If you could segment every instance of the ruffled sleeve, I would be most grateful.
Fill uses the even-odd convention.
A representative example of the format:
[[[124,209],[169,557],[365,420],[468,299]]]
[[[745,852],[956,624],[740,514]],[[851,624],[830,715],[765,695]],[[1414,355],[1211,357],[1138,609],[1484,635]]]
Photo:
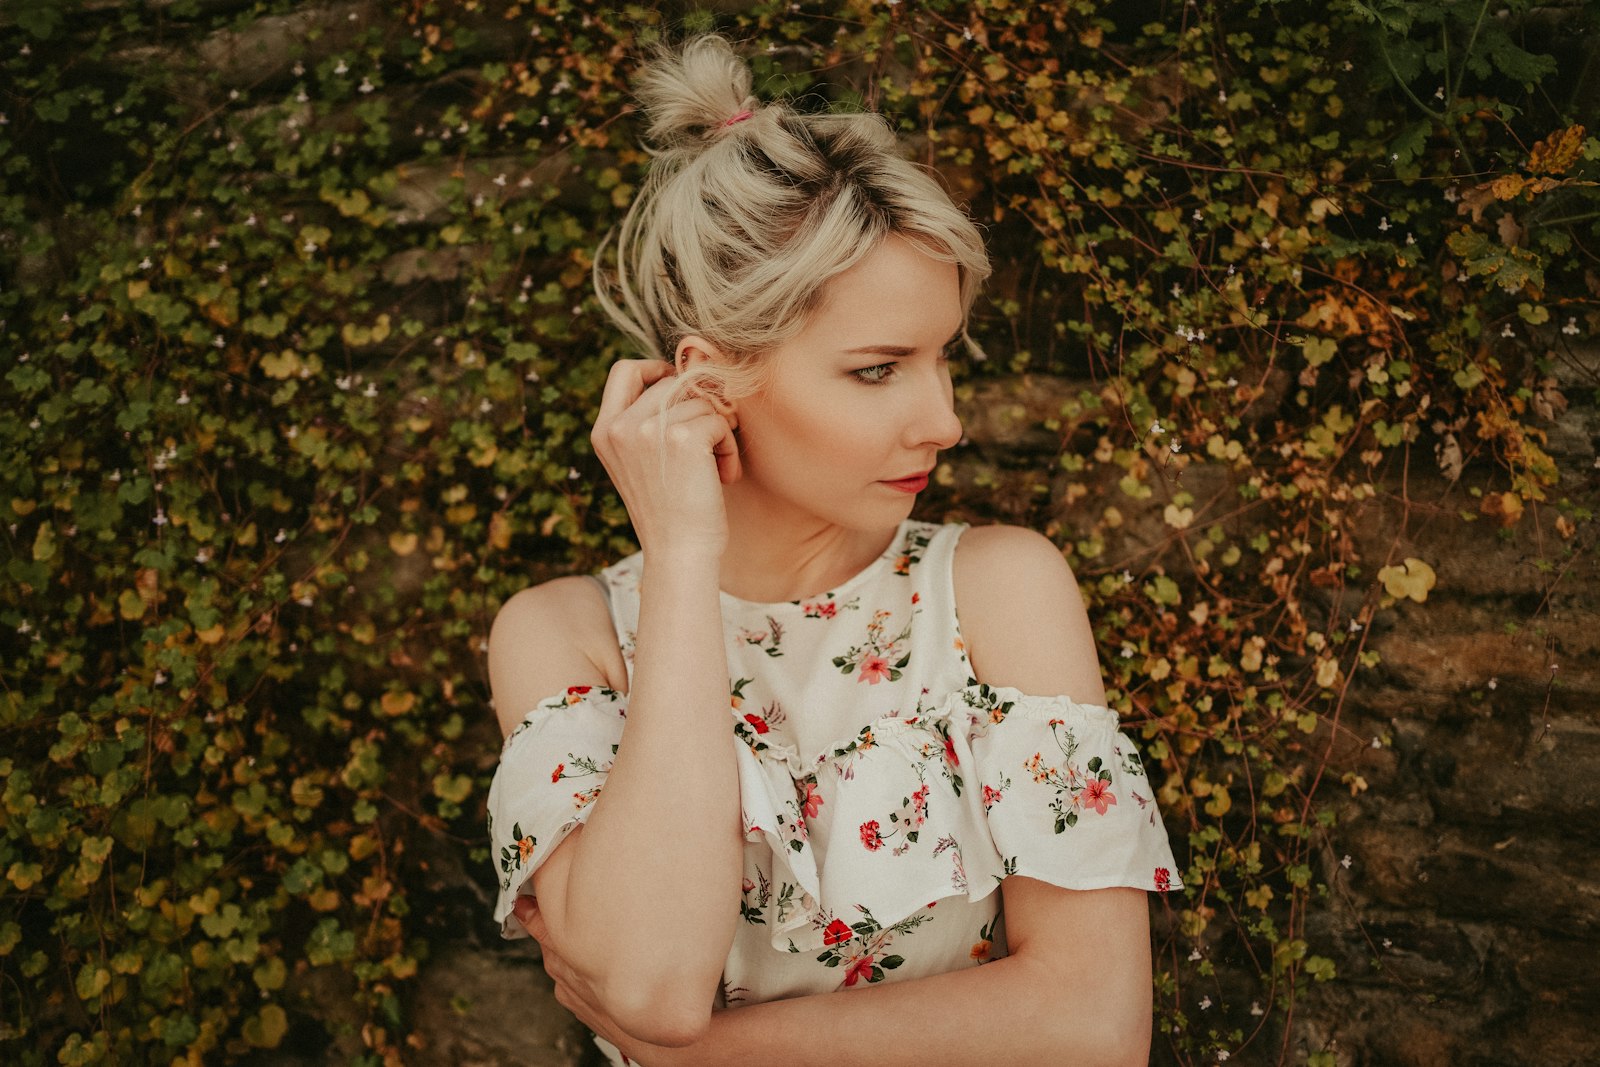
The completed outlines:
[[[1120,731],[1116,712],[1061,696],[1032,696],[1013,689],[973,685],[912,716],[881,718],[828,748],[805,778],[791,780],[782,761],[759,759],[771,801],[764,810],[805,816],[798,827],[769,836],[775,853],[803,890],[799,912],[771,929],[773,947],[801,951],[823,947],[838,915],[866,914],[885,929],[942,898],[960,896],[978,902],[1014,874],[1079,891],[1122,886],[1165,892],[1183,885],[1134,742]],[[808,835],[818,849],[798,847]],[[760,807],[746,795],[746,812]]]
[[[506,938],[527,936],[512,916],[512,906],[519,895],[533,896],[532,875],[560,842],[586,820],[610,770],[621,737],[626,711],[625,699],[613,690],[595,686],[576,686],[540,702],[506,739],[489,793],[488,808],[492,858],[496,866],[498,885],[494,916]]]
[[[1134,742],[1120,731],[1118,714],[1103,706],[1080,704],[1064,696],[1034,697],[1013,689],[972,686],[951,697],[965,707],[976,780],[972,802],[983,808],[990,837],[1006,874],[1021,874],[1075,890],[1123,886],[1163,892],[1182,887],[1173,853]]]

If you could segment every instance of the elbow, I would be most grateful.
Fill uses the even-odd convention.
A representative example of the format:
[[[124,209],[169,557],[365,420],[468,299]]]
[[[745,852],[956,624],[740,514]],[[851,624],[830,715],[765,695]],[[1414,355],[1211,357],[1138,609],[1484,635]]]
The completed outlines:
[[[675,1048],[687,1047],[703,1039],[709,1030],[712,1011],[712,997],[694,992],[694,986],[679,976],[666,976],[662,981],[653,983],[632,981],[605,998],[607,1008],[618,1028],[634,1039],[646,1044]]]

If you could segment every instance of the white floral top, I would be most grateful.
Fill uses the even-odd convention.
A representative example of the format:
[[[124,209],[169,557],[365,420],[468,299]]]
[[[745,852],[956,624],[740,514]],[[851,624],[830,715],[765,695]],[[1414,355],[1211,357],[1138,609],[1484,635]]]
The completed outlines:
[[[998,884],[1019,873],[1074,890],[1128,886],[1163,892],[1183,885],[1136,749],[1108,708],[976,683],[955,613],[951,559],[966,524],[934,525],[907,520],[883,556],[830,592],[802,601],[762,604],[721,595],[745,833],[741,921],[723,974],[722,1007],[938,974],[998,958],[1006,953]],[[538,704],[507,739],[489,796],[490,830],[500,889],[494,915],[506,937],[526,936],[510,912],[517,894],[532,894],[531,874],[565,836],[585,820],[603,785],[624,729],[627,699],[608,688],[577,686]],[[631,680],[642,559],[636,553],[601,572]]]

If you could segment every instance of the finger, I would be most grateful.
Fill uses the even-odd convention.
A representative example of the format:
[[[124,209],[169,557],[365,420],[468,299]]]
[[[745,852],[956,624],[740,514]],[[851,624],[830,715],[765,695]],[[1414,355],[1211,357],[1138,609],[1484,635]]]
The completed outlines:
[[[532,898],[520,897],[513,905],[513,914],[529,935],[542,944],[548,935],[548,927],[537,904]]]
[[[599,412],[600,417],[617,415],[631,406],[647,388],[674,374],[676,370],[671,363],[664,360],[637,359],[633,360],[620,360],[611,367],[603,390]]]

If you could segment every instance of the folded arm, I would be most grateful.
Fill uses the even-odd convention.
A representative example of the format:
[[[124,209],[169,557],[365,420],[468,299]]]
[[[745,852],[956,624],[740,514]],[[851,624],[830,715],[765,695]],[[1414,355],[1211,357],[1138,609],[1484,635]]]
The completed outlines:
[[[627,723],[604,788],[583,825],[547,855],[532,877],[542,919],[560,933],[576,981],[593,995],[627,1033],[665,1044],[681,1044],[703,1032],[737,922],[740,860],[739,800],[714,562],[663,560],[642,579],[633,690],[629,693]],[[590,581],[565,578],[517,595],[497,615],[489,650],[491,681],[503,731],[511,732],[523,711],[573,684],[625,688],[626,676],[604,604]]]

